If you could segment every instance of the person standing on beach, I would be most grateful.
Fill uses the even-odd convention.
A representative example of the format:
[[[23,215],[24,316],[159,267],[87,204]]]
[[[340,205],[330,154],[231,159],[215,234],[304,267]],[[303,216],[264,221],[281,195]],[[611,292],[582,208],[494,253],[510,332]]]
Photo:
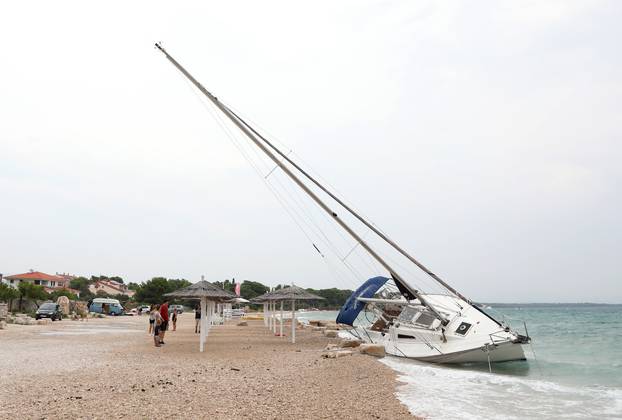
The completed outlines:
[[[178,313],[177,312],[177,308],[174,308],[174,310],[171,319],[173,327],[173,330],[171,331],[176,331],[176,326]]]
[[[161,326],[163,322],[162,316],[158,310],[159,309],[157,305],[154,305],[150,314],[150,318],[153,317],[154,323],[153,322],[154,344],[157,348],[161,346],[160,331]]]
[[[155,309],[155,305],[151,305],[149,313],[149,328],[148,333],[151,334],[154,332],[154,327],[155,317],[153,314],[153,313]]]
[[[200,325],[201,313],[201,309],[200,305],[197,305],[195,309],[195,333],[200,333]]]
[[[169,316],[168,307],[168,300],[165,300],[161,306],[160,305],[160,310],[159,312],[162,318],[162,323],[160,329],[160,344],[165,344],[164,339],[165,333],[168,327]]]

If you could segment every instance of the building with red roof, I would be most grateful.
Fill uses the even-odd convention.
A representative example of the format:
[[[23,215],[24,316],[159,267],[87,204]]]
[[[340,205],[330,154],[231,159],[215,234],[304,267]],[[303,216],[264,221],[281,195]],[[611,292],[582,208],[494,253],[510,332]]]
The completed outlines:
[[[13,287],[17,288],[20,283],[31,283],[31,284],[43,286],[47,293],[58,290],[65,289],[79,296],[79,291],[69,287],[72,276],[64,275],[53,275],[31,270],[26,273],[18,274],[7,276],[2,279],[3,282]]]
[[[109,295],[126,295],[131,297],[136,293],[132,290],[129,290],[127,285],[118,282],[113,280],[107,279],[100,279],[94,283],[89,286],[89,291],[94,294],[97,294],[98,291],[102,291]]]

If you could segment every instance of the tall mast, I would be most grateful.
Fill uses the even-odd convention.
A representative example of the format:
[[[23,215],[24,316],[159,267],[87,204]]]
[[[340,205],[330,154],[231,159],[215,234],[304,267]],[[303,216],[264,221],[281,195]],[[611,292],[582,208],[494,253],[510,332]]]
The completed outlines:
[[[218,108],[261,150],[296,184],[314,201],[327,213],[364,249],[390,273],[393,279],[401,290],[403,289],[416,298],[432,312],[433,312],[443,325],[447,324],[448,320],[431,305],[426,300],[419,291],[413,288],[379,255],[325,203],[285,165],[278,159],[276,155],[261,142],[247,126],[240,121],[232,112],[204,87],[157,42],[154,46],[160,50],[173,65],[187,78]]]

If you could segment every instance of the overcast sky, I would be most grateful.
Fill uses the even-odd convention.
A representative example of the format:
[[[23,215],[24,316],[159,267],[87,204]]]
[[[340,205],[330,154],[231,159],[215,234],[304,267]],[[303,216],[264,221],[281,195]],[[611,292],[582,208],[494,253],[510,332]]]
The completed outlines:
[[[621,270],[622,158],[622,3],[614,1],[548,1],[460,2],[415,1],[393,2],[208,2],[6,2],[0,8],[0,271],[6,275],[28,271],[120,275],[128,281],[143,281],[155,276],[216,280],[234,277],[273,285],[293,282],[304,287],[352,287],[374,274],[387,274],[359,258],[359,269],[347,270],[338,262],[351,247],[302,196],[280,195],[300,202],[298,222],[309,238],[301,231],[180,75],[152,45],[157,40],[211,91],[282,142],[284,149],[300,159],[405,248],[457,288],[475,300],[512,302],[563,301],[622,302]],[[243,145],[264,176],[272,167]],[[267,178],[274,189],[286,181],[277,171]],[[310,244],[315,243],[326,257],[322,258]]]

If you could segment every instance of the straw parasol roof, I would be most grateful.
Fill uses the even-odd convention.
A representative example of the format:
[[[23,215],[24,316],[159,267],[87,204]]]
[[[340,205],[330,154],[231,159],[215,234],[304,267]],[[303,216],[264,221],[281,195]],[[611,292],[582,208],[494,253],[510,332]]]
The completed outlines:
[[[264,317],[264,323],[276,333],[276,321],[275,317],[276,309],[276,302],[281,301],[281,315],[279,319],[280,327],[280,335],[283,336],[283,301],[291,301],[291,342],[295,344],[295,337],[297,321],[296,316],[295,302],[301,300],[324,300],[324,298],[311,293],[300,287],[293,285],[264,294],[250,300],[254,303],[264,303],[264,312],[268,311],[268,318]],[[267,309],[271,306],[271,309]]]
[[[165,296],[169,297],[189,299],[196,299],[207,298],[208,300],[219,301],[228,301],[237,297],[236,295],[219,287],[207,281],[203,280],[187,287],[165,294]]]
[[[256,303],[260,303],[272,301],[308,300],[324,300],[324,298],[311,293],[300,287],[291,285],[271,292],[268,292],[252,299],[251,302]]]

